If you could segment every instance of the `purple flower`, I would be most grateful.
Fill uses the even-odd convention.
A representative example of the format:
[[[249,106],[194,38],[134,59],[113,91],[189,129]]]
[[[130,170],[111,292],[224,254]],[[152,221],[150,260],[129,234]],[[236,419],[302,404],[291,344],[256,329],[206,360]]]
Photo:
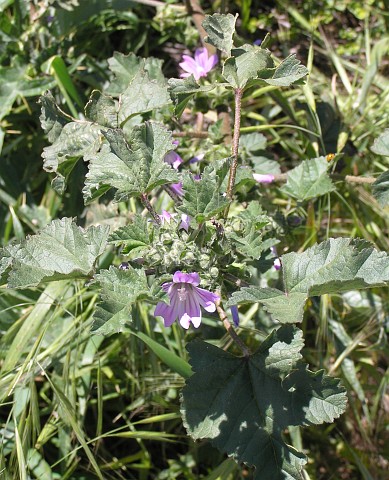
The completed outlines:
[[[183,163],[183,159],[174,150],[170,150],[165,156],[163,160],[177,170],[182,163]],[[174,146],[178,146],[179,142],[178,140],[173,140],[172,143]]]
[[[173,150],[171,150],[165,155],[164,160],[167,163],[177,170],[182,163],[183,163],[183,159]]]
[[[188,329],[191,323],[197,329],[201,323],[201,306],[208,312],[214,312],[216,309],[215,301],[219,300],[219,296],[204,289],[197,287],[200,283],[200,278],[198,273],[185,273],[178,271],[173,274],[173,281],[162,285],[162,289],[169,294],[170,302],[170,306],[163,302],[158,303],[155,310],[154,315],[163,317],[165,326],[168,327],[172,325],[178,317],[180,323],[183,328]]]
[[[199,154],[191,159],[190,159],[189,163],[192,164],[197,163],[203,160],[205,156],[205,154],[203,153],[201,153]]]
[[[253,176],[255,180],[259,183],[267,183],[265,184],[272,183],[274,180],[274,175],[270,174],[255,174],[254,172]]]
[[[183,55],[183,61],[179,65],[185,72],[180,74],[181,78],[189,77],[190,75],[194,76],[195,80],[199,80],[201,77],[205,77],[210,70],[218,63],[218,58],[216,54],[212,55],[208,58],[208,53],[206,48],[198,48],[195,52],[194,58],[187,55]]]
[[[232,316],[234,324],[237,328],[239,325],[239,317],[238,308],[236,305],[232,305],[230,308],[230,309]]]
[[[282,266],[280,258],[276,258],[273,263],[273,266],[277,271],[280,270]]]
[[[179,226],[179,229],[184,229],[187,233],[189,228],[190,222],[190,216],[186,214],[182,214],[181,217],[181,222]]]
[[[165,222],[169,224],[170,224],[170,220],[177,214],[174,213],[172,214],[165,210],[162,210],[162,214],[160,215],[158,215],[161,220],[161,222],[162,226]]]
[[[259,46],[261,45],[262,41],[261,39],[256,39],[253,43],[254,45]]]
[[[169,185],[171,189],[177,196],[182,197],[184,194],[183,187],[183,183],[181,182],[172,184]]]

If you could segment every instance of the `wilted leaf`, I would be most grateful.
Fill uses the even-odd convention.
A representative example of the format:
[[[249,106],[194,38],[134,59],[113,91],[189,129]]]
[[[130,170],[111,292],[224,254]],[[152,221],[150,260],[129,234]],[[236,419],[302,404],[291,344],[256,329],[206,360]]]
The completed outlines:
[[[47,135],[48,139],[52,144],[59,136],[64,126],[71,121],[73,121],[71,117],[62,112],[56,104],[51,92],[47,92],[41,96],[39,102],[42,106],[40,120],[42,128]]]

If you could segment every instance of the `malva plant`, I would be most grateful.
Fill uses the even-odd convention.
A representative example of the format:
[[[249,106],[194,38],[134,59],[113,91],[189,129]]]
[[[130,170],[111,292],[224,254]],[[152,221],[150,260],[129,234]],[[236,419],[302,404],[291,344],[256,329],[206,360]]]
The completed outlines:
[[[108,61],[112,80],[104,92],[94,90],[86,106],[84,119],[71,118],[58,107],[50,93],[43,96],[41,122],[51,144],[43,149],[44,169],[55,174],[52,186],[59,194],[65,192],[70,173],[81,159],[89,163],[83,190],[85,203],[131,202],[133,213],[127,224],[118,228],[102,224],[83,229],[70,218],[54,220],[37,234],[2,249],[0,272],[10,288],[25,288],[64,280],[85,279],[87,287],[99,294],[91,335],[109,335],[126,331],[139,335],[136,305],[147,305],[156,324],[167,328],[177,321],[185,329],[195,328],[201,338],[201,316],[206,315],[208,326],[221,321],[232,341],[231,352],[198,338],[187,345],[190,359],[181,399],[181,415],[188,434],[195,440],[204,439],[240,463],[255,467],[255,478],[262,480],[285,479],[303,480],[307,456],[290,445],[290,431],[297,427],[309,427],[336,420],[347,408],[346,390],[339,381],[323,372],[309,370],[301,352],[304,345],[303,331],[298,326],[302,321],[306,302],[311,297],[385,285],[389,280],[389,257],[361,239],[331,238],[300,253],[290,252],[278,257],[274,246],[279,243],[277,224],[261,204],[260,188],[276,188],[277,174],[255,171],[255,165],[242,161],[241,148],[255,151],[256,134],[240,136],[242,97],[254,86],[271,86],[275,89],[303,85],[309,71],[292,55],[281,61],[275,60],[263,41],[260,45],[234,45],[235,16],[215,14],[206,18],[203,25],[208,35],[206,41],[221,52],[221,74],[216,73],[217,56],[209,56],[205,49],[196,50],[194,59],[184,55],[182,78],[164,79],[159,59],[117,54]],[[177,143],[171,130],[180,124],[181,115],[193,99],[212,95],[234,100],[234,128],[230,156],[224,156],[225,146],[220,142],[221,157],[208,162],[185,162],[175,150]],[[324,150],[319,158],[308,159],[288,173],[282,194],[303,203],[336,190],[330,175],[334,162],[327,162]],[[241,338],[239,327],[239,310],[244,311],[250,304],[259,304],[268,312],[271,323],[270,333],[261,341],[247,328],[244,335],[254,335],[249,347]],[[118,247],[125,262],[104,269],[98,261],[107,250]],[[382,199],[382,178],[374,187]],[[230,307],[233,326],[227,318]],[[183,124],[180,132],[184,138],[186,130]],[[161,209],[155,210],[156,198]]]

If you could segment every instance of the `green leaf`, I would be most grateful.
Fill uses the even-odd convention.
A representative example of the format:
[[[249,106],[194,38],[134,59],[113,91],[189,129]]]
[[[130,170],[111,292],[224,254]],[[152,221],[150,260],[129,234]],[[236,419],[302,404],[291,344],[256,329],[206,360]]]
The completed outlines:
[[[263,227],[271,221],[270,217],[264,212],[261,203],[255,200],[249,203],[246,209],[239,213],[239,217],[248,224],[255,222],[256,227],[259,228]]]
[[[232,56],[225,61],[223,68],[223,76],[230,85],[235,88],[244,88],[250,80],[256,79],[261,71],[273,67],[273,62],[270,56],[270,51],[249,45],[243,45],[243,46],[232,50]]]
[[[305,303],[308,297],[308,294],[297,292],[286,295],[283,291],[273,288],[262,288],[251,286],[253,287],[246,287],[232,294],[225,307],[230,307],[234,305],[245,304],[260,303],[264,306],[265,310],[272,314],[273,318],[283,323],[295,323],[303,321],[303,316]]]
[[[387,129],[376,139],[375,140],[371,149],[373,152],[379,155],[389,156],[389,129]]]
[[[92,328],[92,334],[109,335],[129,330],[128,326],[132,321],[131,310],[132,304],[141,298],[145,298],[149,295],[149,290],[145,273],[142,269],[136,270],[129,265],[127,270],[121,270],[112,266],[107,270],[102,270],[96,277],[97,282],[101,285],[100,301],[93,316],[94,322]]]
[[[263,241],[261,233],[258,229],[255,220],[248,225],[247,224],[242,232],[227,232],[226,235],[230,242],[232,242],[237,251],[244,256],[254,259],[259,259],[263,250],[264,250]]]
[[[312,247],[301,253],[290,253],[282,256],[285,291],[290,292],[309,292],[311,296],[329,293],[337,293],[353,289],[368,288],[375,286],[382,286],[389,281],[389,256],[384,252],[378,252],[369,242],[359,239],[337,238],[328,240]]]
[[[270,70],[263,71],[263,75],[259,74],[259,77],[265,82],[271,85],[278,86],[289,86],[294,83],[301,84],[301,80],[305,78],[309,73],[306,67],[302,65],[300,61],[297,59],[295,54],[291,54],[285,59],[281,63],[277,68]]]
[[[267,138],[262,133],[254,132],[252,133],[244,134],[240,136],[239,147],[245,150],[250,154],[254,154],[258,152],[264,152],[266,148],[267,142]]]
[[[179,117],[181,116],[187,104],[191,98],[195,93],[202,92],[208,92],[216,87],[213,85],[199,85],[194,78],[193,75],[186,78],[180,79],[172,78],[168,80],[168,89],[175,105],[175,114]]]
[[[115,52],[113,57],[108,60],[109,69],[114,73],[115,77],[106,90],[109,95],[118,96],[122,94],[132,83],[139,72],[147,72],[149,80],[155,80],[161,83],[167,82],[162,72],[162,67],[163,61],[152,57],[146,58],[137,57],[135,54],[131,53],[127,55],[117,52]]]
[[[301,322],[304,304],[308,297],[326,294],[335,294],[351,290],[368,288],[385,285],[389,280],[389,258],[386,253],[375,250],[368,242],[358,239],[339,238],[328,240],[312,247],[301,253],[289,253],[281,256],[284,290],[253,287],[244,288],[233,294],[227,303],[227,306],[246,303],[263,303],[274,318],[283,323]]]
[[[204,170],[201,176],[201,180],[195,180],[192,175],[188,174],[184,175],[183,185],[184,195],[182,205],[176,207],[177,210],[187,214],[193,218],[199,223],[209,219],[225,208],[230,203],[227,199],[221,195],[219,191],[220,187],[220,180],[214,169],[208,165]]]
[[[48,172],[56,173],[57,175],[53,181],[53,187],[59,194],[63,194],[66,187],[66,181],[68,177],[78,161],[82,157],[86,157],[99,150],[101,143],[101,133],[100,128],[97,124],[81,121],[79,122],[72,122],[65,125],[56,141],[50,146],[44,148],[42,154],[43,160],[43,168]]]
[[[164,161],[165,154],[172,149],[172,140],[171,133],[163,125],[153,122],[147,122],[134,128],[126,139],[122,130],[108,130],[103,133],[109,144],[103,146],[98,154],[87,157],[90,161],[89,168],[83,192],[86,202],[99,196],[110,188],[116,188],[115,201],[122,201],[134,196],[139,196],[144,193],[148,193],[159,185],[178,182],[178,177],[176,171]]]
[[[92,92],[88,102],[85,108],[85,114],[88,119],[102,126],[110,128],[118,128],[118,106],[116,101],[112,97],[105,95],[97,90],[92,91]]]
[[[149,248],[152,243],[152,234],[149,230],[150,223],[147,218],[137,214],[132,218],[132,223],[121,228],[112,233],[108,239],[108,243],[124,246],[122,253],[127,254],[131,252],[139,254],[145,249]]]
[[[176,372],[184,378],[188,378],[191,376],[192,372],[190,365],[183,359],[159,343],[152,339],[148,336],[141,332],[133,332],[133,334],[142,340],[171,370]]]
[[[206,42],[214,46],[218,49],[225,52],[229,56],[233,45],[233,36],[235,32],[235,24],[238,15],[234,16],[230,14],[225,15],[216,13],[212,15],[207,15],[202,23],[202,25],[208,36],[204,38]]]
[[[150,111],[159,109],[171,103],[171,101],[166,80],[161,81],[150,79],[148,73],[145,71],[138,71],[125,91],[120,95],[119,120],[120,124],[122,125],[132,116]]]
[[[321,157],[303,161],[299,166],[298,166],[288,172],[287,179],[287,183],[280,189],[284,192],[300,201],[303,201],[323,195],[335,190],[336,188],[329,177],[327,172],[329,167],[329,165],[325,157]]]
[[[389,205],[389,170],[381,174],[372,185],[372,191],[373,195],[382,207]]]
[[[306,369],[300,353],[303,343],[301,330],[291,326],[283,326],[267,337],[256,353],[247,357],[236,357],[210,344],[198,341],[189,344],[190,362],[194,373],[187,381],[183,390],[181,411],[186,429],[195,440],[206,438],[216,447],[238,461],[256,467],[256,478],[261,480],[286,479],[302,479],[302,469],[306,461],[305,456],[285,443],[282,433],[286,428],[296,425],[309,425],[332,421],[345,411],[346,403],[346,393],[337,380],[326,376],[321,372],[314,373]]]
[[[53,142],[52,146],[44,147],[42,155],[44,160],[43,167],[46,171],[58,174],[53,181],[53,187],[60,195],[64,192],[66,185],[66,181],[71,172],[80,158],[96,153],[99,149],[101,144],[101,127],[96,123],[88,121],[74,121],[66,122],[70,117],[65,116],[59,108],[55,105],[53,97],[49,93],[41,97],[42,111],[40,119],[43,128],[48,135],[49,141]]]
[[[10,251],[12,255],[11,272],[8,278],[8,287],[13,288],[35,286],[43,282],[53,281],[68,278],[80,278],[90,276],[93,272],[97,258],[104,252],[108,235],[108,227],[98,226],[93,226],[85,230],[74,224],[70,218],[64,218],[52,222],[37,234],[27,238],[17,247]]]
[[[15,100],[19,97],[24,97],[37,96],[41,94],[46,90],[52,87],[53,83],[51,79],[47,79],[47,77],[31,79],[29,75],[29,65],[23,65],[21,66],[14,66],[6,67],[0,66],[0,120],[4,118],[10,111]]]
[[[54,98],[50,92],[46,92],[43,96],[40,97],[39,102],[42,106],[40,120],[42,128],[47,135],[48,139],[51,143],[54,143],[60,135],[61,132],[64,126],[72,120],[72,118],[60,110],[60,109],[56,104]]]

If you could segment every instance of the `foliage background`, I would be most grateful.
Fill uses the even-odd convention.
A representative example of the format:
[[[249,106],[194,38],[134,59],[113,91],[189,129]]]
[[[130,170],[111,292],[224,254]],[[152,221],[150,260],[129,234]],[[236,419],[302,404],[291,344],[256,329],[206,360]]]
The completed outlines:
[[[154,354],[155,345],[145,343],[129,331],[106,338],[90,335],[91,319],[98,293],[81,282],[62,282],[27,290],[0,289],[1,367],[0,377],[1,407],[0,475],[4,478],[90,479],[250,478],[251,471],[237,466],[206,443],[192,443],[181,424],[178,396],[184,380]],[[103,202],[84,208],[81,192],[86,167],[81,163],[73,170],[65,196],[60,197],[51,189],[52,176],[43,171],[41,154],[48,141],[40,127],[38,97],[49,88],[64,111],[78,118],[92,89],[103,89],[109,79],[107,60],[116,51],[163,59],[165,77],[178,77],[181,54],[199,45],[199,35],[185,2],[98,0],[80,2],[4,0],[0,2],[0,113],[2,150],[0,164],[0,243],[4,245],[33,233],[55,218],[77,215],[80,226],[101,222],[118,226],[125,223],[135,209],[134,205]],[[261,132],[266,136],[266,157],[277,161],[283,172],[317,154],[344,153],[336,166],[339,175],[377,176],[388,168],[388,159],[370,151],[374,141],[388,124],[388,6],[386,1],[267,2],[241,1],[200,2],[205,12],[239,13],[238,34],[249,44],[271,32],[271,51],[284,57],[293,52],[312,71],[307,86],[279,91],[252,90],[243,99],[242,133]],[[293,446],[307,450],[310,460],[306,473],[312,479],[384,479],[388,468],[388,320],[386,288],[312,298],[306,310],[303,325],[306,341],[303,354],[313,370],[324,368],[342,379],[348,390],[349,407],[345,415],[332,425],[288,432]],[[303,203],[290,201],[277,187],[260,189],[268,211],[278,215],[278,228],[282,239],[278,252],[302,250],[331,236],[364,237],[382,250],[388,250],[388,211],[377,203],[366,185],[343,183],[336,193]],[[164,331],[145,306],[138,306],[136,325],[173,355],[187,360],[186,342],[200,334],[192,331],[185,335],[179,327]],[[185,119],[187,128],[206,130],[231,99],[212,97],[198,99]],[[263,338],[272,325],[265,311],[255,306],[244,311],[241,333],[250,347]],[[204,150],[212,160],[212,144],[207,139],[183,142],[181,152],[186,160]],[[200,336],[223,347],[230,341],[212,321],[205,319]],[[124,259],[113,249],[99,260],[101,268]],[[322,134],[319,140],[303,131],[319,124]],[[255,335],[245,335],[245,328],[257,328]]]

